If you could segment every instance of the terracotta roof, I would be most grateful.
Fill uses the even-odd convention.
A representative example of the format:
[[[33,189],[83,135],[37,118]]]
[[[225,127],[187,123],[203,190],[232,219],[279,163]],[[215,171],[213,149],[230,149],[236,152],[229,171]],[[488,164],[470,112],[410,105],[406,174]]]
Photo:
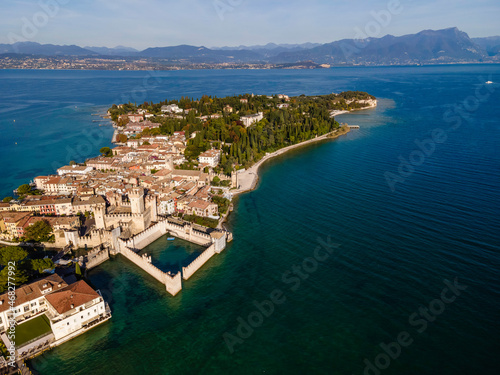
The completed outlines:
[[[45,278],[23,286],[16,288],[16,299],[15,306],[19,306],[25,303],[38,298],[45,294],[46,291],[52,288],[52,292],[63,289],[69,285],[58,275],[54,274]],[[8,292],[0,295],[0,312],[6,311],[10,308],[8,296]]]
[[[72,284],[61,290],[46,296],[47,301],[50,303],[59,314],[63,314],[71,310],[87,303],[101,296],[84,281],[82,280]]]
[[[189,207],[197,209],[205,210],[213,203],[202,200],[195,200],[188,204]]]
[[[3,211],[0,215],[6,223],[16,223],[23,219],[24,217],[31,216],[31,212],[25,212],[7,211]]]

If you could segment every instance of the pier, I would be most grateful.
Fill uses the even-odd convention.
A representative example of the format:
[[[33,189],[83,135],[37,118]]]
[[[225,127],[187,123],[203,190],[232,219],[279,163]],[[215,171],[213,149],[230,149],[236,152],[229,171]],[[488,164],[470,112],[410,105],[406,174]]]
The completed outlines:
[[[347,126],[351,129],[358,129],[361,127],[358,125],[349,125]]]

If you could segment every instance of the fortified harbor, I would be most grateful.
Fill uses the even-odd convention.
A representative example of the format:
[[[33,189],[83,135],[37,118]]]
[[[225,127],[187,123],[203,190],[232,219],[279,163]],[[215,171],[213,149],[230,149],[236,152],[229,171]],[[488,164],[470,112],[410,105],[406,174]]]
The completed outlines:
[[[82,266],[89,270],[101,264],[108,259],[110,255],[122,255],[165,286],[167,292],[174,296],[182,290],[182,280],[187,280],[213,256],[222,252],[228,242],[232,241],[232,234],[226,230],[208,228],[173,217],[165,218],[156,213],[156,201],[152,198],[144,198],[144,189],[136,188],[130,195],[131,213],[107,214],[105,206],[97,205],[92,208],[96,219],[96,228],[89,236],[79,236],[77,230],[64,232],[67,243],[66,249],[90,245],[95,248],[79,260]],[[189,264],[176,273],[162,271],[152,263],[151,257],[146,254],[139,256],[138,252],[165,235],[170,235],[201,246],[205,247],[202,253]],[[144,205],[148,200],[153,202],[149,205]],[[138,228],[143,229],[135,233]]]

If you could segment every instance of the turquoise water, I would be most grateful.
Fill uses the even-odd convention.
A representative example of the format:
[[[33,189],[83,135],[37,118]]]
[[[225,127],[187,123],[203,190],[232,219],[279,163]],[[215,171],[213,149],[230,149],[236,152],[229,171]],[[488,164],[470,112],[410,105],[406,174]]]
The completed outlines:
[[[307,71],[202,71],[161,73],[144,92],[149,100],[212,94],[254,93],[323,94],[350,89],[366,91],[380,98],[379,108],[343,116],[339,120],[362,126],[345,137],[296,150],[264,164],[258,189],[239,198],[229,223],[236,240],[220,255],[215,256],[188,282],[176,298],[168,297],[163,287],[120,256],[90,272],[90,280],[109,300],[114,316],[109,322],[32,361],[39,374],[376,374],[499,374],[499,343],[500,189],[500,116],[497,110],[500,97],[498,83],[485,88],[483,81],[500,82],[500,66],[446,66],[438,67],[353,68]],[[35,169],[40,173],[51,172],[51,160],[65,157],[64,146],[77,147],[82,129],[95,127],[90,114],[145,83],[146,72],[100,72],[0,71],[3,142],[1,160],[8,178],[2,180],[2,192]],[[447,278],[466,288],[450,303],[439,302]],[[22,146],[22,158],[12,156],[12,143],[26,128],[32,133],[16,146]],[[178,259],[196,249],[171,249],[157,254]],[[57,138],[57,128],[75,131],[75,137]],[[37,144],[51,141],[55,143],[39,154]],[[395,360],[384,354],[381,344],[388,345]],[[448,289],[443,295],[448,302],[453,296]],[[392,176],[393,192],[385,176]],[[107,145],[106,137],[96,147]],[[418,143],[427,152],[420,155]]]
[[[176,238],[172,241],[168,241],[169,236],[163,236],[146,247],[139,252],[139,255],[146,254],[151,257],[152,263],[161,270],[168,273],[170,271],[175,273],[179,272],[182,267],[185,267],[193,261],[197,256],[203,252],[204,247]]]

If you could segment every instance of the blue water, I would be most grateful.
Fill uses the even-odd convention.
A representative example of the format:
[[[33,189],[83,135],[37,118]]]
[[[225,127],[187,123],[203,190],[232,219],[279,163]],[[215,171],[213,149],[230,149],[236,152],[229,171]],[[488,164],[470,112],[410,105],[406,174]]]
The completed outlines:
[[[53,172],[52,160],[68,163],[66,147],[76,149],[87,141],[84,130],[102,131],[102,139],[94,143],[91,153],[109,143],[110,129],[96,126],[90,115],[122,99],[141,102],[208,94],[220,96],[240,93],[310,95],[363,89],[379,98],[379,108],[342,116],[338,120],[362,126],[342,138],[306,147],[274,159],[263,166],[258,189],[239,198],[229,223],[236,241],[202,268],[175,298],[168,297],[162,286],[120,256],[91,271],[90,280],[108,299],[114,314],[111,321],[37,358],[32,364],[40,374],[364,374],[499,374],[500,294],[499,279],[500,253],[500,150],[499,84],[483,86],[484,81],[500,82],[500,66],[489,65],[425,67],[352,68],[306,71],[203,71],[163,72],[153,76],[140,72],[0,71],[1,95],[2,162],[4,174],[1,189],[4,194],[33,175]],[[166,247],[175,245],[166,243],[164,253],[153,248],[154,262],[169,264],[197,250]],[[439,302],[447,279],[467,287],[449,303]],[[384,354],[381,344],[390,345],[394,359]],[[442,296],[449,301],[454,295],[447,289]],[[244,332],[242,321],[255,324]],[[253,301],[265,307],[263,316]],[[272,308],[263,301],[275,298]],[[223,338],[234,337],[228,347]],[[324,260],[313,261],[315,254]]]

